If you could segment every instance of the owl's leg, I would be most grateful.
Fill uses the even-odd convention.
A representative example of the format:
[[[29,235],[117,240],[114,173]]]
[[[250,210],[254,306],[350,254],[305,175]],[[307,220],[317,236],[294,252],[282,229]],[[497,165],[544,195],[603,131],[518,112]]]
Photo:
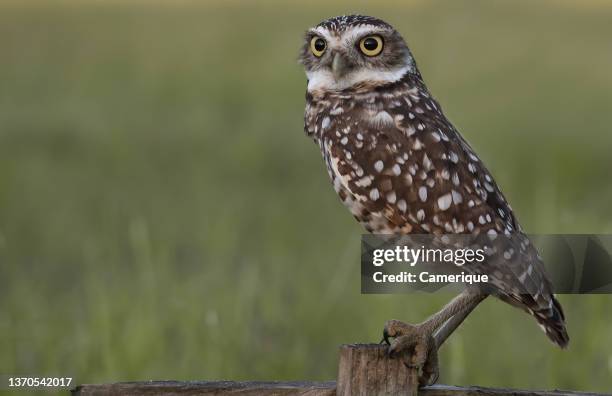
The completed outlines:
[[[487,296],[487,294],[475,294],[474,299],[465,306],[464,309],[454,315],[449,319],[440,327],[437,330],[434,335],[437,347],[439,348],[450,335],[458,327],[480,302],[482,302]]]
[[[476,306],[484,299],[486,295],[466,289],[437,313],[433,315],[423,322],[416,325],[407,324],[397,320],[391,320],[386,323],[383,333],[383,340],[390,345],[388,352],[391,357],[410,352],[410,357],[407,366],[417,368],[421,371],[419,377],[419,382],[422,386],[434,383],[438,377],[438,363],[437,350],[448,337],[463,321]],[[389,342],[390,337],[394,338],[393,342]]]

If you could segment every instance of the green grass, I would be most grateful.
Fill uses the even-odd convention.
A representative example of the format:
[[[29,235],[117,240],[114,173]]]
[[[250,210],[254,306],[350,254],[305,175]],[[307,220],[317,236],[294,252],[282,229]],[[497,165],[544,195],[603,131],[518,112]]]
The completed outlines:
[[[147,379],[332,379],[336,374],[338,344],[378,340],[383,322],[391,317],[417,322],[446,302],[448,295],[365,296],[359,294],[359,227],[334,195],[317,148],[302,132],[305,78],[296,60],[304,29],[328,16],[355,11],[383,17],[405,34],[429,86],[450,117],[487,163],[529,233],[611,232],[612,111],[612,53],[610,49],[612,7],[594,4],[572,7],[571,3],[484,1],[334,4],[322,2],[289,6],[274,2],[184,3],[180,5],[72,1],[0,5],[0,369],[0,373],[74,375],[79,383]],[[530,317],[494,299],[483,303],[441,351],[443,384],[612,390],[612,296],[562,296],[572,342],[568,351],[555,350]]]

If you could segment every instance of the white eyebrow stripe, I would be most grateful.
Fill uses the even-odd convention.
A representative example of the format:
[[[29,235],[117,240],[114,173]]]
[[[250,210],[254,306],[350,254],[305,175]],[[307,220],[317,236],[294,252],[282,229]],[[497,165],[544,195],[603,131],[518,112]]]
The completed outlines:
[[[365,36],[369,34],[381,34],[389,31],[390,30],[378,26],[368,25],[361,25],[347,30],[345,35],[343,35],[343,40],[348,41],[353,41],[357,39]]]
[[[327,42],[332,41],[333,37],[331,34],[330,30],[327,29],[322,27],[318,27],[313,29],[312,30],[311,28],[310,33],[323,37]]]

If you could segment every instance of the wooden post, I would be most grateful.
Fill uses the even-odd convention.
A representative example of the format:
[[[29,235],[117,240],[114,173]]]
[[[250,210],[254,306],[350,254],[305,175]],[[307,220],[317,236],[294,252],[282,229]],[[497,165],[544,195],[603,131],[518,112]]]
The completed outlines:
[[[418,391],[418,370],[406,367],[402,359],[398,358],[393,359],[386,356],[387,346],[378,344],[350,344],[340,346],[338,376],[336,392],[338,396],[367,395],[405,395],[416,396]]]

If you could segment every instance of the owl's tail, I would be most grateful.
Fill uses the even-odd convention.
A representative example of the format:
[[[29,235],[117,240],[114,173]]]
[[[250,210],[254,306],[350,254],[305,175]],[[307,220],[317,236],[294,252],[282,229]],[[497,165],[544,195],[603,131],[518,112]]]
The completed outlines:
[[[562,307],[553,294],[540,294],[535,300],[533,295],[527,294],[516,295],[510,294],[503,294],[498,296],[503,300],[523,310],[533,316],[537,320],[538,324],[552,342],[562,348],[566,348],[569,342],[569,336],[566,329],[565,322],[565,318]]]
[[[562,307],[553,295],[549,295],[552,300],[552,306],[540,310],[534,311],[533,314],[541,328],[552,342],[562,348],[567,348],[569,341],[569,336],[566,329],[565,322],[565,318]]]

